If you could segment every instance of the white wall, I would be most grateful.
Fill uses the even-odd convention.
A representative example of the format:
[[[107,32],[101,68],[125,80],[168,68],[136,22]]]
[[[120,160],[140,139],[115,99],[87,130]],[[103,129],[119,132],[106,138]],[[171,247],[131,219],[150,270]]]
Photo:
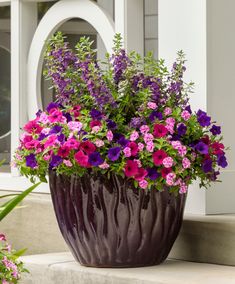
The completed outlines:
[[[152,51],[156,59],[158,56],[158,0],[144,0],[144,12],[145,16],[144,23],[145,27],[144,31],[145,49],[145,53],[148,51]]]
[[[235,129],[234,125],[235,94],[234,82],[235,78],[235,19],[234,15],[235,7],[235,0],[207,0],[207,82],[208,80],[207,89],[208,95],[207,97],[208,111],[218,122],[222,127],[225,145],[230,146],[230,151],[227,152],[229,167],[222,171],[221,177],[223,182],[212,186],[212,190],[206,192],[207,207],[207,212],[212,213],[235,213]]]
[[[159,21],[158,25],[159,35],[159,58],[164,58],[169,68],[175,60],[177,51],[182,50],[186,53],[187,61],[186,65],[187,69],[185,81],[195,81],[195,94],[192,95],[191,99],[191,103],[194,109],[201,108],[205,110],[207,106],[206,99],[206,19],[206,0],[159,0],[159,5],[158,9],[159,13]],[[192,213],[205,213],[206,208],[204,203],[206,203],[204,190],[200,190],[196,184],[190,188],[187,202],[186,211]]]

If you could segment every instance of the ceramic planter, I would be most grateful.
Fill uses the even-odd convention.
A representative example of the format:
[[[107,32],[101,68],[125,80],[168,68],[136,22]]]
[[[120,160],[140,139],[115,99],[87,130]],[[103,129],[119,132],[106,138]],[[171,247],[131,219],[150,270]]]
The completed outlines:
[[[82,178],[75,176],[69,177],[62,175],[57,175],[52,170],[49,174],[49,180],[53,203],[59,227],[64,238],[74,256],[82,265],[96,267],[134,267],[154,265],[159,264],[165,260],[169,253],[181,227],[186,195],[180,195],[176,196],[165,190],[161,192],[154,190],[149,191],[134,188],[131,182],[116,175],[111,175],[110,179],[103,175],[99,174],[85,174]]]

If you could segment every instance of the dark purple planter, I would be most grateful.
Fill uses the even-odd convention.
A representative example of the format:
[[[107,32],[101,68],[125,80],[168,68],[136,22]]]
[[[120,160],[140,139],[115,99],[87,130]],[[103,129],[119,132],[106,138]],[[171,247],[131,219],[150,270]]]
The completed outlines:
[[[96,267],[134,267],[154,265],[159,264],[165,260],[169,253],[181,227],[186,195],[181,195],[175,196],[167,191],[159,192],[155,190],[148,191],[134,188],[129,181],[113,174],[110,179],[103,175],[86,175],[81,178],[73,176],[69,177],[62,175],[57,176],[55,172],[50,172],[49,177],[50,186],[55,212],[60,229],[63,236],[74,256],[82,265]]]

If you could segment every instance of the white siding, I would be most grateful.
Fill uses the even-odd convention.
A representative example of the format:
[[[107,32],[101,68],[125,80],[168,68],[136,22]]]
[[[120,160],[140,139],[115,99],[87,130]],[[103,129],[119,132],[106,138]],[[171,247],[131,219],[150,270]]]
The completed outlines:
[[[158,56],[158,0],[144,0],[145,21],[144,39],[145,41],[145,53],[152,50],[156,59]]]

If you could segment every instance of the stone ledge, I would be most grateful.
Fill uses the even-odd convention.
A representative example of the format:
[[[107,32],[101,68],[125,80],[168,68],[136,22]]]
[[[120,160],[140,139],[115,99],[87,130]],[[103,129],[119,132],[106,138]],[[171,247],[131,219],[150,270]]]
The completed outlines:
[[[25,262],[26,267],[30,270],[31,274],[25,275],[20,284],[79,284],[151,284],[231,284],[235,284],[235,267],[223,266],[188,262],[172,260],[168,260],[160,266],[156,266],[140,268],[126,269],[100,269],[84,267],[75,262],[71,254],[69,253],[53,253],[55,254],[50,254],[26,256],[21,259]]]
[[[187,215],[184,216],[184,220],[181,231],[174,245],[170,255],[171,258],[180,259],[188,261],[193,261],[226,265],[231,265],[235,266],[235,215],[209,215],[205,216],[199,215]]]

